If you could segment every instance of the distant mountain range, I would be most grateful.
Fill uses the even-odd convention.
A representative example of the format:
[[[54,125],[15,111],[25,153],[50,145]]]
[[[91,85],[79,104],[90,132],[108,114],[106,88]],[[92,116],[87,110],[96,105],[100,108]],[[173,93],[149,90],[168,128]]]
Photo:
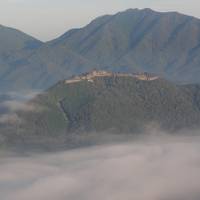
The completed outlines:
[[[176,85],[158,77],[148,74],[132,74],[112,73],[103,71],[93,71],[95,72],[74,77],[72,79],[61,81],[40,95],[28,102],[25,109],[16,112],[17,118],[17,122],[8,121],[0,126],[0,144],[5,145],[9,144],[12,145],[19,144],[38,145],[41,147],[49,145],[53,147],[56,143],[60,145],[64,144],[69,147],[82,145],[79,143],[88,144],[87,138],[91,139],[97,136],[100,140],[103,135],[112,133],[120,136],[137,134],[145,132],[145,130],[150,131],[152,127],[156,126],[171,133],[187,128],[188,129],[199,128],[200,120],[200,85],[188,85],[182,86]],[[86,138],[89,133],[90,137]]]
[[[114,15],[108,15],[99,17],[83,28],[70,30],[60,37],[50,42],[43,43],[17,30],[1,26],[0,29],[0,91],[28,89],[45,89],[59,81],[75,74],[80,74],[95,69],[104,69],[116,72],[144,72],[155,73],[171,81],[182,83],[200,83],[200,21],[199,19],[174,12],[165,12],[167,13],[156,12],[150,9],[131,9],[121,12]]]

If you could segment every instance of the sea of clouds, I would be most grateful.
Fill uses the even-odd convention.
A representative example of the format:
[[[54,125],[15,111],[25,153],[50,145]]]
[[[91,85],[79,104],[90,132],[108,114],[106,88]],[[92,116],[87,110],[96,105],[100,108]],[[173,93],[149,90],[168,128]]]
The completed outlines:
[[[6,156],[2,154],[0,158],[0,199],[3,200],[97,200],[134,200],[200,200],[200,137],[195,136],[191,137],[182,136],[170,137],[164,134],[156,135],[138,139],[132,142],[123,142],[116,144],[102,145],[53,153],[31,154],[25,156],[15,155]]]
[[[29,105],[27,102],[38,95],[39,93],[40,95],[40,91],[29,91],[31,90],[20,93],[11,92],[9,93],[0,93],[0,125],[2,124],[9,123],[13,123],[20,122],[21,119],[19,117],[16,112],[19,111],[33,111],[35,110],[34,106],[29,103]]]

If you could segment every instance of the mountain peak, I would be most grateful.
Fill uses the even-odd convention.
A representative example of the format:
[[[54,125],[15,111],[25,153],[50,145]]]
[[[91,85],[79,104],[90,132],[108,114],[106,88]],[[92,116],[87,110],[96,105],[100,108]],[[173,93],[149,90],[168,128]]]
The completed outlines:
[[[159,11],[149,8],[140,8],[142,9],[138,8],[130,8],[128,9],[127,9],[123,11],[119,12],[120,13],[135,13],[133,12],[138,13],[139,13],[143,14],[141,13],[152,14],[175,14],[185,16],[191,17],[191,16],[183,14],[184,13],[180,13],[176,11]]]
[[[130,9],[126,9],[126,10],[119,13],[123,13],[135,12],[139,12],[152,13],[161,13],[150,8],[141,8],[143,9],[137,8],[128,8]]]

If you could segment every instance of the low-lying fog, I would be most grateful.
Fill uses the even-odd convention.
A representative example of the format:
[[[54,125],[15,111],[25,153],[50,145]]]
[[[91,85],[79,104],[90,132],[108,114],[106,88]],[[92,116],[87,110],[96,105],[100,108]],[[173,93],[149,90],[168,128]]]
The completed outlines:
[[[34,154],[27,156],[2,156],[0,159],[0,199],[3,200],[96,200],[156,200],[200,200],[200,137],[168,137],[164,136],[152,136],[152,138],[145,138],[132,142],[93,147],[54,153],[36,155]]]
[[[7,93],[0,93],[0,125],[8,122],[13,123],[20,120],[20,119],[16,113],[16,111],[29,111],[34,109],[33,107],[27,104],[28,101],[33,98],[40,94],[40,91],[33,91],[30,90],[20,93],[11,92]]]

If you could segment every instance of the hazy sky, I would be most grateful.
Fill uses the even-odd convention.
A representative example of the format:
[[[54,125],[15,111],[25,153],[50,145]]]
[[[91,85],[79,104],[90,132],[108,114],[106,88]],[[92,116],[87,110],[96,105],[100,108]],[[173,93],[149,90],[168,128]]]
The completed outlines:
[[[199,6],[200,8],[200,0],[0,0],[0,24],[17,28],[42,40],[49,40],[58,36],[62,34],[71,28],[78,27],[82,26],[88,23],[94,18],[100,15],[107,14],[111,14],[129,8],[144,8],[149,7],[156,10],[163,11],[175,10],[184,13],[195,16],[200,17]]]

